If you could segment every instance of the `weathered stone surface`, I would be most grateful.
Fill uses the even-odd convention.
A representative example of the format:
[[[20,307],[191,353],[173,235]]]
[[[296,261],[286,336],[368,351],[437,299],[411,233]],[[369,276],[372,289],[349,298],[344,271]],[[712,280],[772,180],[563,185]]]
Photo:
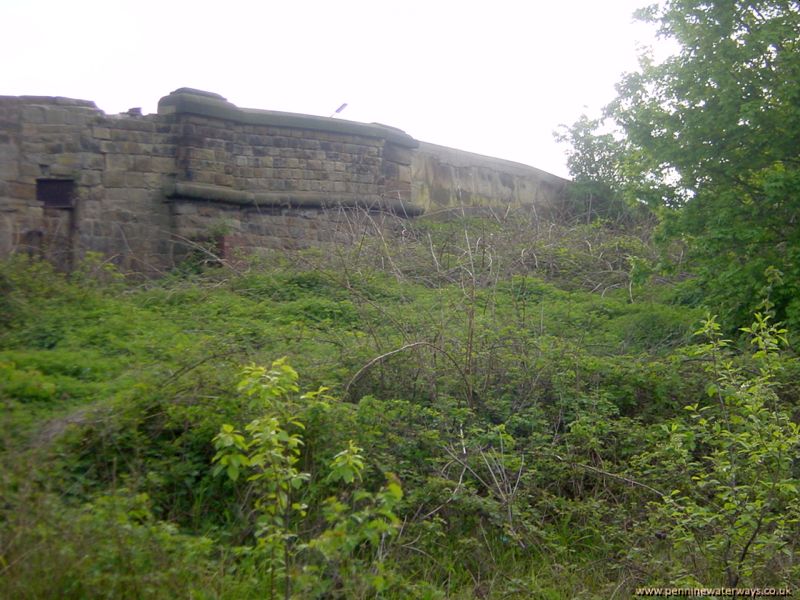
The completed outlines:
[[[569,181],[527,165],[422,142],[414,157],[410,176],[413,202],[426,209],[466,205],[473,206],[488,206],[495,205],[519,207],[524,206],[546,207],[559,203],[564,196]]]
[[[388,219],[415,217],[427,206],[465,204],[544,204],[557,202],[567,182],[531,167],[417,142],[402,131],[386,126],[271,111],[240,109],[216,94],[181,88],[159,102],[159,115],[105,115],[91,102],[61,98],[0,96],[0,212],[4,215],[0,229],[0,255],[7,254],[34,239],[71,261],[88,250],[110,253],[121,267],[159,272],[181,258],[192,239],[205,239],[223,230],[228,233],[218,242],[221,253],[258,252],[271,248],[290,249],[323,243],[347,243],[362,231],[384,226]],[[37,195],[38,179],[72,179],[74,209],[46,208]]]

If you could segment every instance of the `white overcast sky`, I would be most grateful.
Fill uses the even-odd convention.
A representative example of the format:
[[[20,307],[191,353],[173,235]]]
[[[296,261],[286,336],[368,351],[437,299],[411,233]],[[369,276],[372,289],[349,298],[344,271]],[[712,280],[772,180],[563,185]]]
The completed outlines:
[[[0,0],[0,57],[0,95],[54,95],[93,100],[109,114],[141,106],[146,113],[155,112],[158,98],[185,85],[218,93],[239,106],[328,116],[346,101],[341,118],[393,125],[422,140],[525,163],[566,176],[565,148],[554,141],[552,133],[561,123],[573,123],[583,111],[594,116],[614,95],[614,86],[622,72],[636,69],[637,46],[654,44],[650,27],[632,21],[632,12],[648,0],[435,0],[371,1],[349,0],[227,0],[186,2],[174,0]]]

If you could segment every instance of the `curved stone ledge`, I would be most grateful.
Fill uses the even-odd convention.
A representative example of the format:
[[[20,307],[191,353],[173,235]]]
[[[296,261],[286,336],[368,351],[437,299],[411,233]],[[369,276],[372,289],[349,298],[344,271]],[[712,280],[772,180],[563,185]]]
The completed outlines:
[[[403,147],[416,148],[419,144],[415,139],[399,129],[379,124],[369,124],[339,119],[285,112],[243,108],[238,107],[218,94],[187,88],[181,88],[160,99],[158,106],[158,115],[175,114],[190,114],[204,116],[247,125],[257,125],[312,130],[383,139]]]
[[[563,187],[569,185],[571,181],[529,165],[508,160],[456,149],[426,142],[420,142],[418,154],[422,157],[431,157],[441,164],[453,167],[470,169],[477,168],[489,170],[499,173],[505,173],[515,176],[540,180],[543,183]]]
[[[404,217],[413,217],[421,215],[424,211],[420,207],[397,200],[392,200],[376,196],[362,196],[347,194],[329,194],[313,192],[278,193],[251,192],[233,189],[215,185],[186,182],[177,182],[164,187],[163,193],[168,200],[200,200],[245,206],[262,207],[314,209],[339,208],[358,208],[371,211],[388,212]]]

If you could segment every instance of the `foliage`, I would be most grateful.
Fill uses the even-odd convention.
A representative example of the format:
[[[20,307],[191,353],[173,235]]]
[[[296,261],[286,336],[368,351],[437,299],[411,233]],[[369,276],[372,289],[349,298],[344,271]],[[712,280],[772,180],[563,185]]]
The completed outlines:
[[[290,407],[278,405],[283,402],[289,402],[290,395],[298,390],[296,383],[298,375],[284,360],[277,360],[269,370],[253,365],[246,368],[238,387],[266,413],[246,425],[247,439],[230,425],[225,424],[213,440],[218,451],[212,460],[216,463],[215,474],[225,471],[229,479],[237,482],[241,469],[248,470],[251,493],[255,496],[254,509],[259,515],[256,525],[255,535],[258,542],[257,550],[264,559],[269,575],[269,598],[276,595],[276,578],[282,576],[287,596],[290,590],[289,562],[292,551],[292,542],[296,536],[291,527],[293,515],[305,516],[305,505],[293,500],[292,495],[309,477],[308,473],[302,473],[296,468],[303,442],[300,433],[304,427],[297,416],[290,413]]]
[[[691,269],[701,302],[722,314],[731,325],[744,326],[768,287],[777,317],[796,329],[800,321],[798,298],[800,231],[797,220],[800,195],[797,140],[800,135],[800,39],[800,9],[795,2],[780,0],[717,1],[671,0],[638,12],[640,18],[658,26],[660,35],[678,44],[678,52],[660,63],[645,54],[639,70],[625,76],[618,86],[618,97],[606,110],[606,116],[617,126],[618,136],[600,132],[599,122],[581,119],[563,136],[573,143],[571,165],[574,175],[605,183],[618,195],[656,207],[662,218],[662,233],[667,240],[680,242],[682,250],[677,256],[665,249],[665,255],[677,271]]]
[[[213,545],[211,538],[182,534],[175,525],[157,519],[153,516],[148,496],[121,489],[100,495],[81,506],[64,506],[54,494],[21,494],[6,487],[5,502],[24,499],[27,510],[22,515],[4,508],[2,513],[4,530],[17,527],[26,532],[27,539],[5,537],[1,565],[4,575],[0,580],[0,596],[7,598],[99,598],[144,597],[151,598],[204,597],[219,575],[211,556]]]
[[[330,594],[332,589],[342,588],[345,593],[360,586],[380,592],[386,587],[382,558],[384,541],[397,532],[399,521],[393,510],[402,497],[402,490],[397,479],[390,475],[388,486],[375,494],[357,489],[341,498],[332,495],[323,504],[321,512],[328,527],[306,543],[297,543],[298,533],[309,507],[295,498],[301,488],[310,478],[310,474],[297,470],[303,440],[301,433],[305,428],[292,395],[299,391],[297,384],[298,373],[280,358],[269,369],[252,365],[245,368],[238,388],[258,404],[266,413],[246,425],[247,438],[225,423],[214,439],[218,453],[214,456],[215,474],[225,471],[229,479],[237,482],[241,468],[248,472],[251,492],[255,496],[254,509],[259,515],[254,534],[257,540],[256,552],[263,557],[263,564],[269,574],[269,598],[277,594],[276,579],[281,576],[284,596],[291,596],[292,579],[298,579],[305,595]],[[333,457],[326,481],[349,486],[361,480],[365,464],[361,449],[350,440],[347,447]],[[305,564],[301,575],[291,570],[303,550],[319,552],[332,569],[332,573],[326,573],[324,567],[313,563]],[[299,396],[300,403],[325,403],[324,388]],[[376,554],[364,559],[364,544],[374,547]]]
[[[691,475],[712,477],[726,468],[712,442],[699,444],[698,421],[682,408],[705,396],[710,379],[705,355],[689,354],[701,311],[670,303],[676,288],[666,279],[655,284],[656,259],[649,222],[581,217],[571,225],[511,214],[484,218],[411,221],[395,244],[369,239],[324,253],[277,254],[234,273],[217,268],[145,282],[124,279],[91,261],[80,276],[65,277],[37,262],[15,259],[0,268],[13,316],[0,327],[0,595],[31,597],[120,595],[122,588],[144,597],[252,598],[288,596],[310,598],[610,597],[642,584],[724,580],[724,567],[710,561],[727,535],[740,554],[742,537],[723,530],[721,518],[703,525],[698,519],[714,507],[712,483],[700,490]],[[797,531],[788,494],[764,489],[770,508],[740,570],[740,585],[794,577]],[[784,350],[759,358],[732,343],[719,351],[733,361],[730,397],[745,399],[754,385],[769,412],[788,416],[797,396],[798,360]],[[696,539],[693,545],[677,544],[679,525],[655,536],[686,513]],[[751,447],[752,457],[773,456],[778,438]],[[768,383],[759,384],[758,364],[770,364]],[[670,505],[652,500],[681,489]],[[771,547],[782,552],[764,560]],[[754,407],[752,418],[768,418]]]
[[[698,333],[708,337],[708,342],[692,349],[691,354],[707,359],[706,369],[711,378],[706,390],[708,402],[696,402],[685,407],[691,420],[676,419],[663,426],[669,434],[667,450],[671,455],[670,466],[685,473],[679,486],[666,496],[662,505],[656,507],[652,519],[662,527],[668,527],[670,540],[679,549],[691,547],[714,579],[734,588],[742,581],[758,580],[775,584],[775,573],[782,570],[778,565],[792,557],[793,549],[789,540],[795,535],[800,516],[796,510],[800,483],[793,468],[796,452],[800,445],[800,429],[776,395],[774,377],[781,365],[777,353],[786,331],[770,323],[769,317],[758,314],[753,324],[744,330],[757,350],[751,355],[758,374],[750,376],[742,366],[736,365],[729,351],[729,341],[722,338],[719,325],[714,318],[706,320]],[[789,573],[785,574],[785,584],[790,585]]]

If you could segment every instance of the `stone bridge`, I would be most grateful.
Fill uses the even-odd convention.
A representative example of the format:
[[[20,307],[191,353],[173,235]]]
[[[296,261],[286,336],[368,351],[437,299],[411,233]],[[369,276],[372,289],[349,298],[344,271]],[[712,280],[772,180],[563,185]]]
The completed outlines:
[[[368,215],[371,225],[464,207],[551,207],[562,199],[568,181],[528,166],[416,141],[398,128],[322,117],[236,107],[217,94],[182,88],[159,100],[158,114],[142,116],[136,109],[120,115],[106,115],[91,102],[57,97],[0,97],[0,256],[20,251],[45,256],[67,268],[86,251],[101,252],[125,269],[155,273],[178,262],[196,242],[214,239],[223,255],[236,250],[251,252],[272,248],[289,249],[352,240],[355,214]]]

